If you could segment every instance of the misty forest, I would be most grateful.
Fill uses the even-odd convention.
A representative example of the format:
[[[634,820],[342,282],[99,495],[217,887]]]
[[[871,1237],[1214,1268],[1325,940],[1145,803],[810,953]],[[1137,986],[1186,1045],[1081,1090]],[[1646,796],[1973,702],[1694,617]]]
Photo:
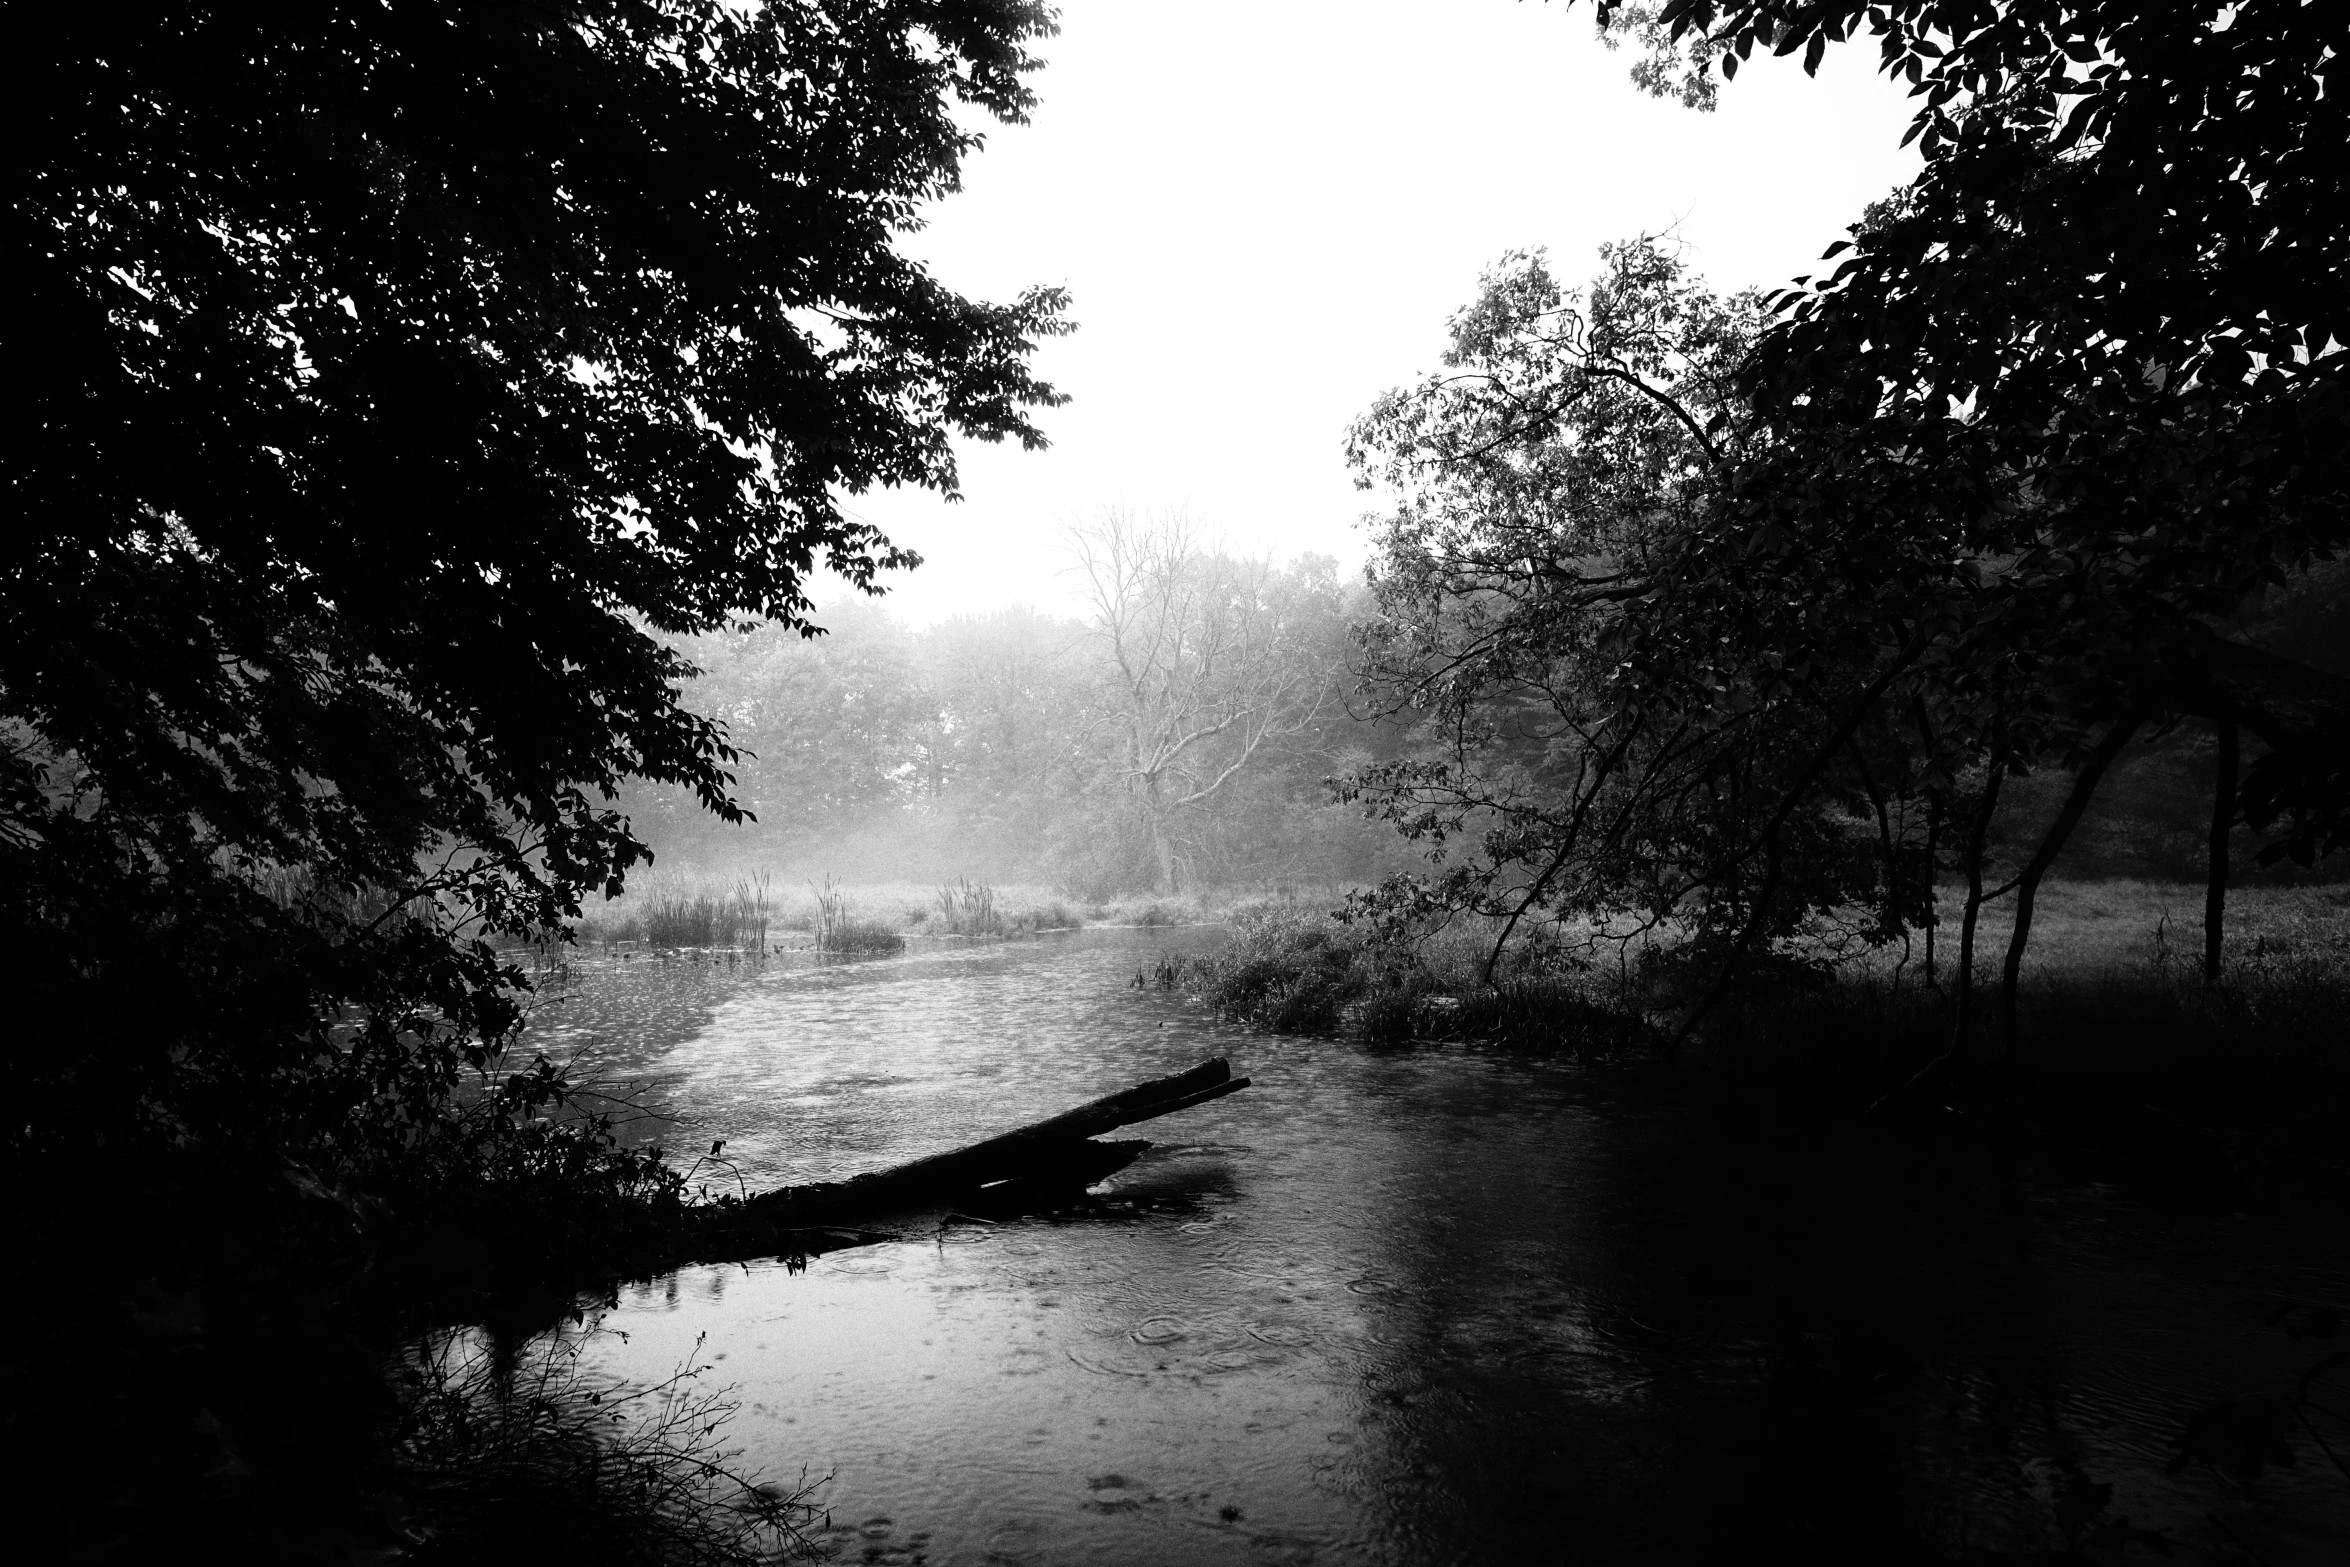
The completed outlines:
[[[1281,523],[1116,489],[1035,520],[1055,565],[1010,598],[951,580],[944,614],[890,596],[932,572],[875,498],[959,500],[1038,463],[1095,389],[1051,356],[1085,332],[1083,287],[966,294],[915,247],[1006,135],[1050,132],[1064,20],[1040,0],[384,0],[289,10],[199,4],[24,16],[9,336],[23,370],[0,559],[0,932],[11,955],[9,1472],[23,1561],[308,1563],[2335,1563],[2350,1546],[2350,511],[2350,9],[2302,0],[1556,0],[1523,16],[1561,61],[1599,51],[1629,106],[1704,123],[1773,69],[1813,92],[1850,56],[1900,95],[1911,176],[1808,241],[1814,270],[1761,290],[1719,282],[1688,235],[1632,224],[1592,252],[1497,248],[1319,447],[1286,458],[1353,487],[1351,557]],[[1230,321],[1235,377],[1286,369]]]

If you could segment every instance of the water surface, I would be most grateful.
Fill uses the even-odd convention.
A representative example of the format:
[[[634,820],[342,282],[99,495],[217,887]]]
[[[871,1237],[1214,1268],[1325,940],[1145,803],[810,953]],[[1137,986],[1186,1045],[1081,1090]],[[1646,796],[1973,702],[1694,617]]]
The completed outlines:
[[[1218,942],[1215,931],[1093,931],[836,966],[594,960],[539,1017],[536,1043],[589,1058],[675,1117],[667,1139],[695,1151],[720,1138],[749,1188],[848,1175],[963,1142],[1223,1053],[1256,1087],[1143,1128],[1160,1146],[1070,1212],[990,1224],[960,1219],[810,1264],[699,1268],[630,1288],[604,1319],[606,1364],[648,1378],[697,1356],[737,1389],[746,1460],[772,1476],[827,1475],[828,1543],[844,1560],[947,1563],[1365,1563],[2025,1559],[2079,1544],[2090,1560],[2344,1561],[2350,1484],[2297,1432],[2295,1467],[2239,1476],[2164,1466],[2188,1412],[2223,1399],[2284,1392],[2331,1344],[2292,1338],[2268,1321],[2278,1302],[2350,1295],[2344,1247],[2285,1219],[2161,1210],[2094,1183],[2036,1181],[1974,1152],[1816,1135],[1692,1136],[1670,1108],[1610,1100],[1572,1066],[1443,1047],[1389,1052],[1244,1034],[1130,979],[1164,951]]]

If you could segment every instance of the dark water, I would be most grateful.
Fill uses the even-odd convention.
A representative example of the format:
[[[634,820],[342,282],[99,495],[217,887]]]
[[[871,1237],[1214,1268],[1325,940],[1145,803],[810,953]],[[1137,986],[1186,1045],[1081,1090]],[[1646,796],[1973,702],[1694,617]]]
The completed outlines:
[[[1406,1563],[2026,1559],[2079,1543],[2090,1561],[2350,1562],[2350,1484],[2296,1425],[2293,1466],[2239,1476],[2164,1465],[2191,1410],[2231,1398],[2280,1394],[2332,1347],[2268,1323],[2277,1302],[2350,1296],[2343,1236],[2282,1219],[2152,1208],[2099,1185],[2032,1180],[1976,1154],[1852,1137],[1691,1135],[1668,1108],[1610,1102],[1571,1067],[1442,1048],[1392,1053],[1244,1034],[1126,981],[1163,949],[1214,943],[1216,932],[1093,932],[836,967],[591,963],[541,1016],[538,1042],[592,1057],[677,1114],[676,1146],[723,1137],[751,1187],[854,1173],[1000,1129],[1222,1053],[1257,1086],[1144,1129],[1162,1142],[1083,1212],[997,1224],[965,1223],[819,1259],[797,1276],[778,1264],[695,1269],[623,1293],[599,1352],[611,1368],[651,1378],[697,1356],[736,1388],[746,1461],[773,1476],[828,1475],[829,1543],[845,1561],[964,1563]]]

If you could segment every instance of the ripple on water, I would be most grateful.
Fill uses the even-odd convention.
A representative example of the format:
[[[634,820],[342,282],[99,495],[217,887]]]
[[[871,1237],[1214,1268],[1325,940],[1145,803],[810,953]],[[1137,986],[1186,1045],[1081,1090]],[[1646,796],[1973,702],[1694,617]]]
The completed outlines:
[[[1103,1376],[1149,1377],[1154,1369],[1153,1364],[1119,1364],[1101,1356],[1083,1353],[1075,1349],[1067,1349],[1064,1353],[1069,1362],[1091,1373]]]
[[[1315,1342],[1313,1334],[1301,1327],[1279,1324],[1250,1324],[1244,1329],[1250,1336],[1264,1343],[1285,1348],[1305,1348]]]
[[[1210,1564],[1309,1557],[1319,1566],[1554,1559],[1565,1514],[1594,1558],[1663,1560],[1650,1535],[1729,1519],[1751,1541],[1909,1528],[1954,1530],[1941,1544],[2020,1554],[2052,1549],[2058,1458],[2115,1492],[2110,1512],[2194,1555],[2215,1511],[2251,1508],[2209,1473],[2161,1471],[2183,1410],[2292,1383],[2316,1356],[2262,1326],[2274,1298],[2350,1296],[2342,1242],[2154,1213],[2107,1193],[1978,1191],[1971,1175],[1897,1166],[1876,1146],[1820,1152],[1821,1176],[1802,1175],[1807,1147],[1748,1145],[1717,1169],[1662,1115],[1581,1111],[1572,1068],[1444,1048],[1382,1054],[1242,1035],[1162,994],[1125,988],[1137,963],[1216,936],[1156,931],[908,957],[862,970],[589,972],[562,1013],[563,1037],[660,1086],[690,1147],[724,1136],[751,1184],[838,1177],[968,1141],[1221,1053],[1259,1086],[1144,1129],[1181,1136],[1122,1173],[1088,1216],[979,1226],[734,1277],[717,1299],[696,1275],[628,1292],[611,1365],[649,1381],[719,1354],[746,1404],[784,1413],[740,1426],[748,1462],[770,1474],[828,1473],[842,1559]],[[2291,1517],[2309,1542],[2347,1524],[2321,1461],[2260,1477],[2259,1519]],[[2330,1558],[2265,1534],[2253,1543],[2272,1567]]]

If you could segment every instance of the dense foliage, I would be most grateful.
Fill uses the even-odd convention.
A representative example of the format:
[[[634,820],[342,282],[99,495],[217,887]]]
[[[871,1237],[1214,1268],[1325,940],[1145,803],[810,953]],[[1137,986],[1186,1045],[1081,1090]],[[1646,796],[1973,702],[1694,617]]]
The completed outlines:
[[[2338,87],[2350,26],[2329,8],[2294,4],[1741,5],[1675,0],[1652,23],[1730,73],[1757,46],[1817,64],[1829,44],[1868,31],[1887,71],[1915,83],[1925,170],[1846,242],[1834,273],[1786,294],[1743,379],[1773,437],[1738,475],[1725,512],[1741,543],[1776,535],[1836,553],[1830,576],[1882,584],[1884,611],[1854,607],[1889,648],[1903,640],[1886,627],[1925,602],[1956,610],[1929,659],[1986,669],[2020,658],[2075,725],[2192,714],[2250,726],[2271,749],[2245,782],[2256,819],[2292,823],[2284,849],[2305,860],[2337,841],[2347,795],[2340,690],[2206,638],[2207,623],[2340,549],[2345,539],[2345,312],[2350,296],[2341,226],[2350,117]],[[2012,562],[1987,583],[1974,576],[1982,561]],[[2060,620],[2068,635],[2032,648]]]
[[[12,524],[0,546],[0,936],[22,960],[39,1049],[12,1052],[12,1148],[35,1160],[170,1146],[326,1165],[421,1135],[466,1065],[481,1066],[513,1025],[516,977],[476,935],[548,927],[645,857],[612,797],[632,777],[671,783],[733,816],[723,732],[676,701],[687,666],[660,638],[755,617],[804,624],[806,576],[821,562],[860,584],[910,558],[840,510],[840,497],[880,483],[955,489],[950,435],[1040,442],[1027,411],[1055,399],[1024,367],[1062,305],[1050,291],[994,307],[951,294],[893,246],[976,143],[955,105],[1017,121],[1043,9],[1013,0],[867,0],[849,6],[592,3],[324,5],[289,13],[215,4],[41,13],[17,29],[19,150],[11,173],[12,345],[25,391],[5,452]]]
[[[1467,904],[1510,915],[1612,907],[1685,920],[1735,953],[1859,905],[1868,939],[1907,939],[1932,862],[1951,858],[1983,896],[2017,893],[2009,992],[2038,885],[2113,765],[2141,733],[2202,718],[2220,738],[2214,824],[2213,941],[2233,822],[2275,827],[2270,853],[2309,861],[2338,842],[2350,793],[2350,684],[2320,646],[2258,645],[2262,604],[2327,581],[2347,539],[2344,286],[2340,19],[2310,6],[1674,4],[1602,10],[1602,23],[1645,38],[1638,80],[1698,104],[1758,46],[1818,62],[1827,46],[1865,28],[1920,95],[1924,172],[1853,228],[1833,274],[1749,306],[1708,301],[1648,245],[1620,248],[1586,303],[1565,302],[1538,267],[1508,266],[1456,323],[1450,374],[1388,399],[1357,429],[1357,460],[1404,496],[1384,542],[1374,675],[1437,720],[1419,767],[1366,773],[1362,788],[1421,834],[1479,833],[1437,881],[1393,889],[1390,907]],[[2003,888],[1984,891],[1985,840],[2004,779],[2054,767],[2072,776]],[[2257,741],[2238,793],[2236,733]]]

